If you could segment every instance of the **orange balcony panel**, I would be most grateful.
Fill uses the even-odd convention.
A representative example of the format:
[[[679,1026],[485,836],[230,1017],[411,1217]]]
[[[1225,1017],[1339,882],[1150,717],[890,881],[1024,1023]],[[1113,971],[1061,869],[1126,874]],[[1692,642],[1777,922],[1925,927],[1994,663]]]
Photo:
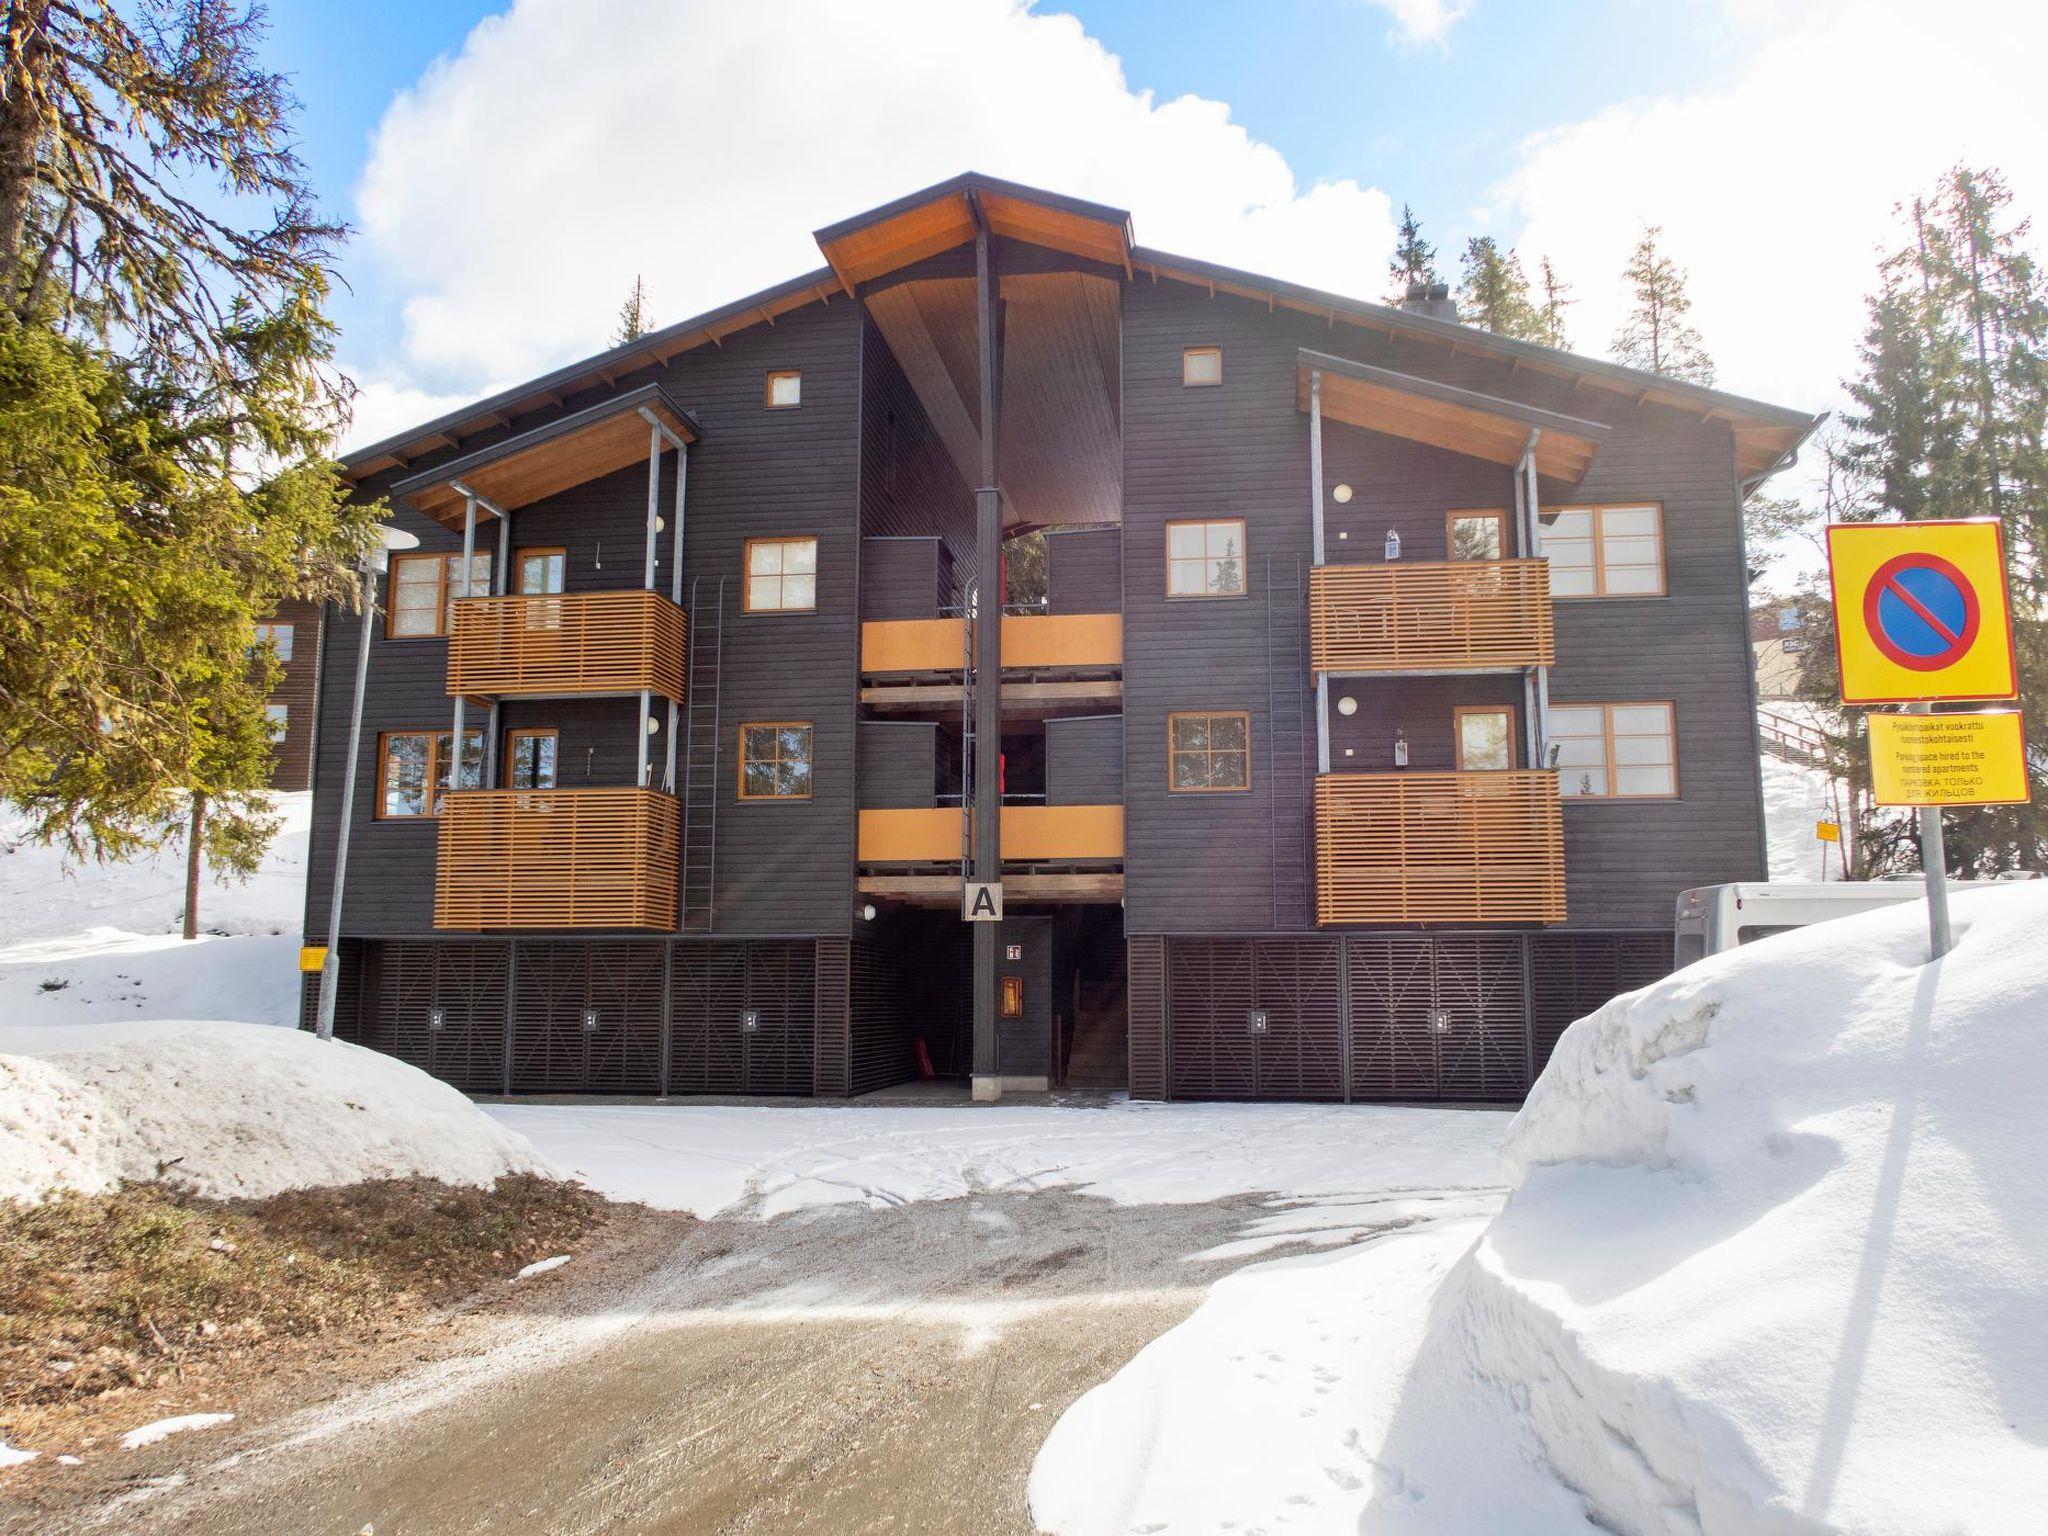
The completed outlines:
[[[659,593],[637,590],[460,599],[456,602],[448,655],[447,687],[450,695],[527,697],[633,693],[645,689],[670,700],[683,697],[686,625],[684,611]]]
[[[1123,630],[1121,614],[1050,615],[1042,614],[1005,616],[1002,622],[1002,663],[1005,668],[1034,669],[1121,668],[1123,660]]]
[[[1320,924],[1357,923],[1562,922],[1566,914],[1561,806],[1554,771],[1322,774],[1316,782],[1317,919]]]
[[[676,924],[681,812],[676,798],[654,790],[624,786],[541,791],[469,790],[446,794],[439,814],[434,926],[465,931],[520,929],[638,929],[672,931]]]
[[[861,629],[861,669],[862,674],[910,672],[961,672],[965,648],[963,621],[957,618],[862,622]]]
[[[1124,807],[1119,804],[1005,806],[1000,814],[1003,861],[1122,860],[1124,852]]]
[[[1397,562],[1316,567],[1310,577],[1311,668],[1320,672],[1374,672],[1495,670],[1554,664],[1554,638],[1547,561],[1538,558],[1494,561]]]
[[[962,854],[963,816],[959,808],[927,808],[862,809],[858,814],[857,857],[860,863],[958,862]]]

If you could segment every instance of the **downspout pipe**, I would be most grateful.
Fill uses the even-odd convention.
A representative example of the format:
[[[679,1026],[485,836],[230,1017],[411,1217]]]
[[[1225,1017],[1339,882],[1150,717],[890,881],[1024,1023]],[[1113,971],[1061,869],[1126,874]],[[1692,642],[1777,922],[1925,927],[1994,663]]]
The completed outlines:
[[[1526,546],[1532,556],[1540,555],[1540,492],[1535,452],[1542,431],[1532,428],[1518,467],[1518,474],[1521,479]],[[1531,766],[1542,769],[1549,768],[1550,739],[1548,726],[1549,698],[1548,666],[1534,668],[1535,692],[1535,708],[1531,736],[1532,753]]]

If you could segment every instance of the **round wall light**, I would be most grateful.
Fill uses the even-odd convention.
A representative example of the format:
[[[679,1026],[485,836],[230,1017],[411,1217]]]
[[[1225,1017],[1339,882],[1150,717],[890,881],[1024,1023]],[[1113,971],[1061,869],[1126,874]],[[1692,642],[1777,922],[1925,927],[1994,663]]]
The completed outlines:
[[[1356,697],[1346,695],[1339,698],[1337,706],[1339,714],[1349,717],[1355,714],[1358,708]]]
[[[1334,489],[1332,493],[1334,500],[1341,504],[1350,502],[1353,495],[1353,488],[1347,483],[1340,483]]]

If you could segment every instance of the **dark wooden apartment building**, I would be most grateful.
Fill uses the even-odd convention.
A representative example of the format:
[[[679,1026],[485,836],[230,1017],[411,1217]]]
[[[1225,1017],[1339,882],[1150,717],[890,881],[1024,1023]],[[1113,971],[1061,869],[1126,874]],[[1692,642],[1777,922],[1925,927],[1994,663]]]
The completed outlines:
[[[824,267],[358,451],[348,472],[421,546],[393,559],[374,629],[336,998],[339,1030],[478,1092],[857,1093],[924,1075],[971,1078],[979,1097],[1066,1082],[1171,1098],[1515,1098],[1572,1018],[1669,968],[1671,901],[1680,888],[1763,875],[1765,860],[1740,504],[1813,427],[1808,415],[1471,330],[1434,293],[1390,308],[1140,247],[1123,212],[969,174],[817,232]],[[328,614],[307,942],[325,935],[359,618]],[[1001,922],[962,921],[966,882],[1001,882]]]

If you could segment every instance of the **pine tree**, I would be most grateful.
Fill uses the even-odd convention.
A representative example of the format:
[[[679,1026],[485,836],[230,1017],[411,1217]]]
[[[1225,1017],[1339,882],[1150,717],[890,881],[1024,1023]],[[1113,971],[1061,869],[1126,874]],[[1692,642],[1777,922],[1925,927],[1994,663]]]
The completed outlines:
[[[1515,250],[1502,251],[1492,236],[1474,236],[1468,241],[1462,261],[1462,277],[1458,292],[1459,317],[1465,322],[1492,333],[1542,342],[1542,319],[1531,298],[1530,286]]]
[[[37,834],[82,855],[117,856],[178,841],[188,825],[188,795],[205,797],[204,846],[217,870],[252,871],[273,827],[264,790],[271,758],[265,696],[277,670],[270,656],[249,654],[253,623],[285,595],[350,599],[353,562],[372,537],[376,509],[352,506],[328,454],[346,419],[349,387],[332,372],[332,328],[324,313],[333,249],[345,231],[318,216],[290,135],[295,106],[284,79],[262,68],[263,12],[213,0],[156,0],[124,7],[87,0],[17,0],[7,8],[0,75],[0,791],[33,813]]]
[[[1540,262],[1539,279],[1542,295],[1537,317],[1538,332],[1534,339],[1544,345],[1562,350],[1568,349],[1568,337],[1563,313],[1574,301],[1569,298],[1570,286],[1561,279],[1547,255]]]
[[[1389,301],[1397,303],[1406,297],[1411,286],[1417,283],[1434,283],[1439,281],[1435,264],[1436,248],[1423,240],[1420,222],[1405,202],[1393,259],[1389,264],[1388,272],[1390,284]]]
[[[1633,302],[1628,317],[1613,339],[1611,348],[1615,361],[1644,371],[1697,384],[1712,385],[1716,371],[1697,331],[1685,318],[1691,308],[1684,271],[1658,248],[1662,233],[1660,226],[1646,226],[1623,272]]]
[[[2022,696],[2039,698],[2048,685],[2048,482],[2048,287],[2028,246],[2029,224],[2010,215],[2011,196],[1997,173],[1960,167],[1945,175],[1932,196],[1899,208],[1910,238],[1881,264],[1840,429],[1828,446],[1831,518],[1843,521],[1891,521],[1996,516],[2005,528]],[[2029,764],[2032,804],[1946,812],[1947,850],[1952,872],[1974,875],[2041,866],[2048,857],[2048,773],[2037,759]],[[1862,711],[1847,710],[1835,751],[1860,805],[1857,873],[1870,875],[1918,867],[1910,820],[1871,808]],[[1824,630],[1811,651],[1804,692],[1830,704],[1839,697],[1831,630]]]
[[[618,326],[613,338],[613,346],[625,345],[655,328],[643,275],[636,274],[632,286],[618,313]]]

